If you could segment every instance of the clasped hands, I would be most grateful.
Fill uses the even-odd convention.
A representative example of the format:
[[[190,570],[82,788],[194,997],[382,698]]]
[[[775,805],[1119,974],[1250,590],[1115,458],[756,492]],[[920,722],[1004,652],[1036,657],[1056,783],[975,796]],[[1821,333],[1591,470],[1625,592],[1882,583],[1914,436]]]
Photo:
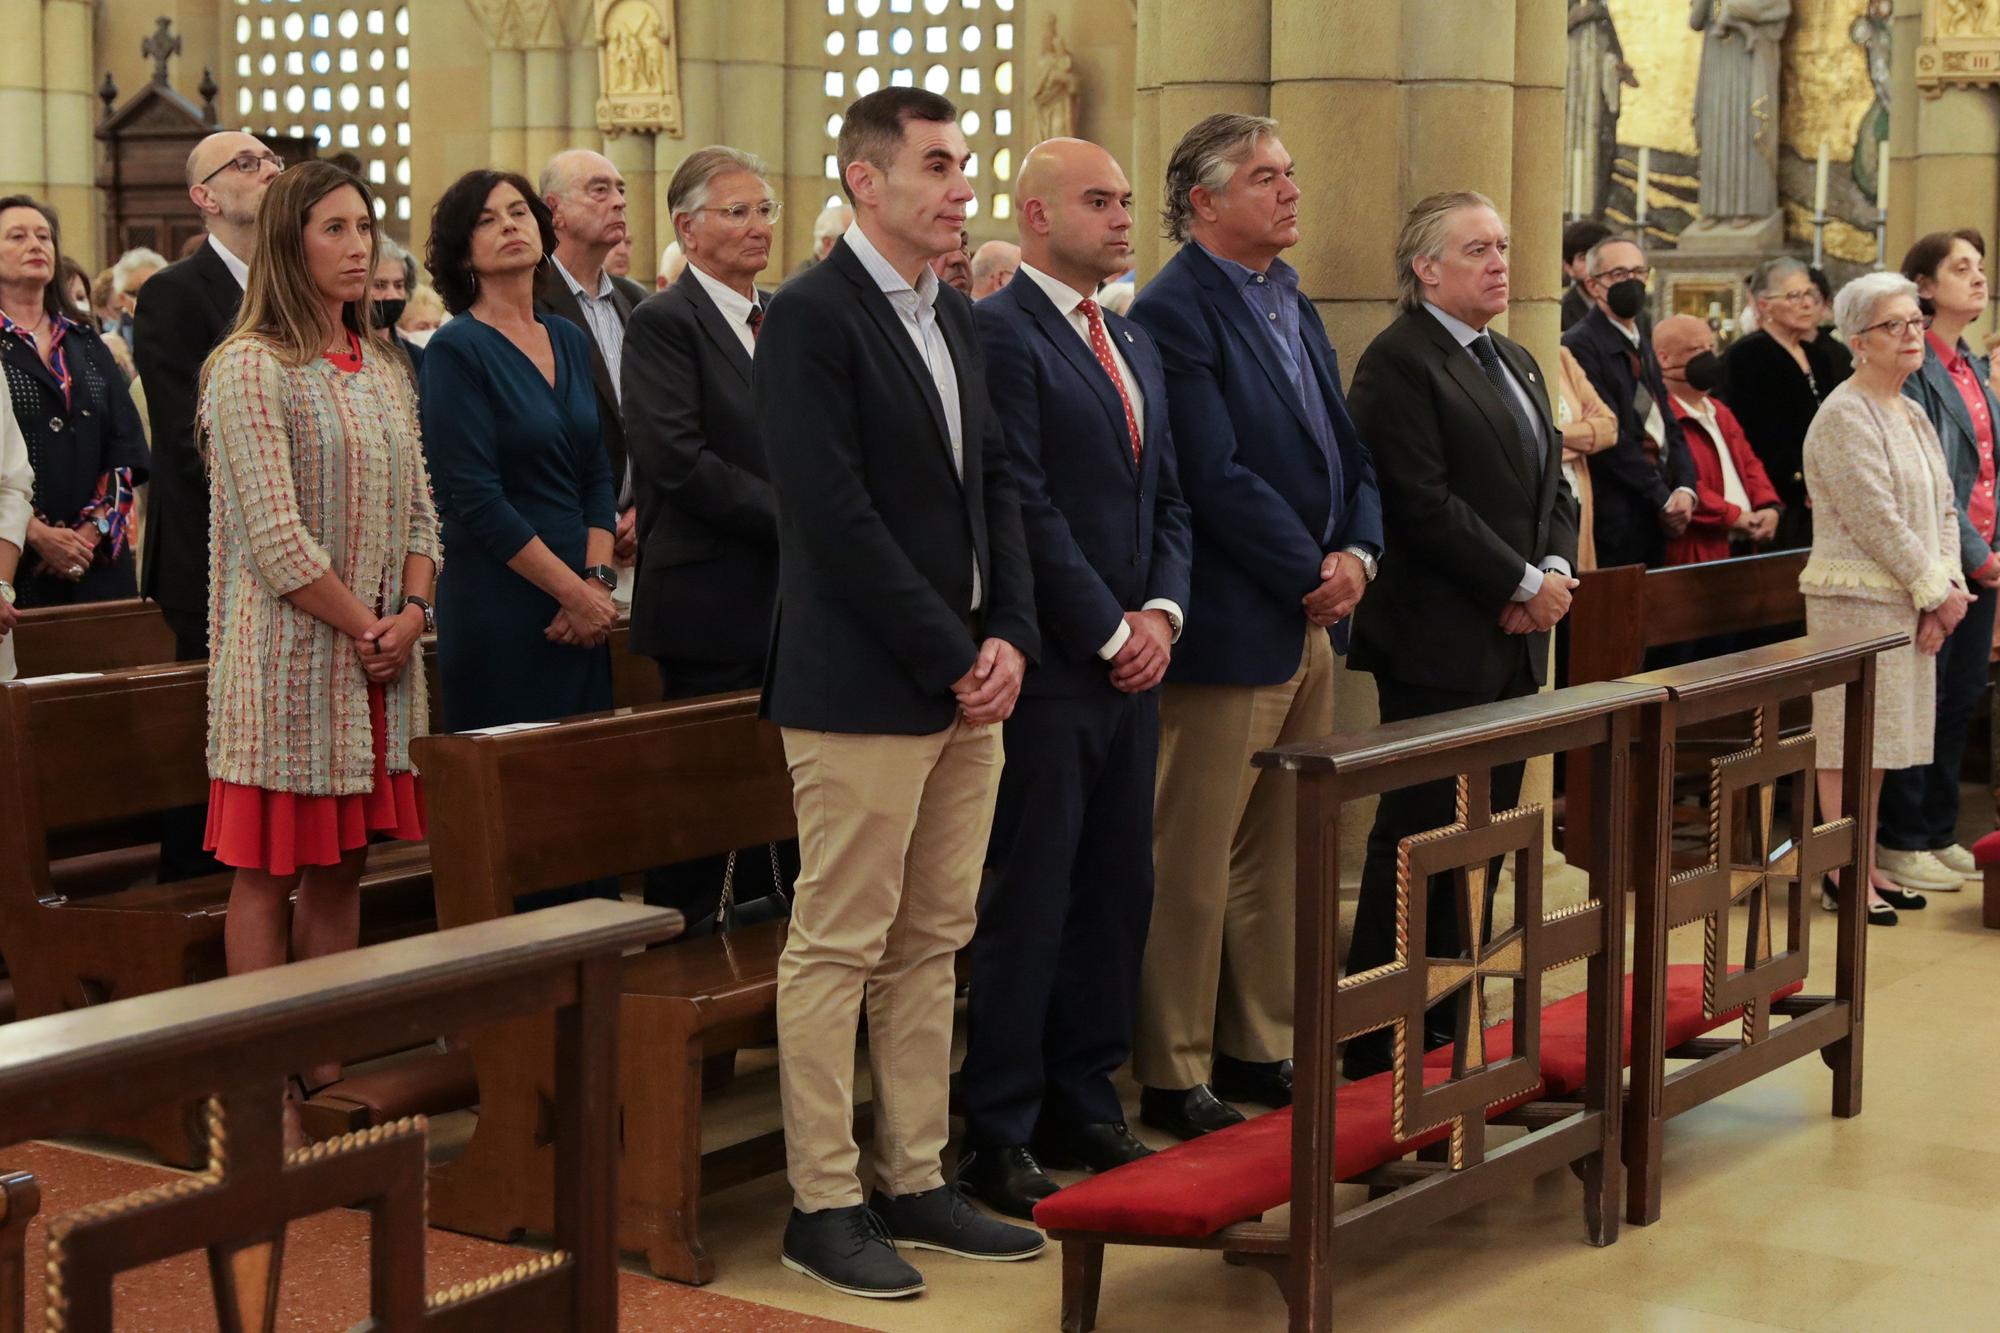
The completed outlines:
[[[594,647],[606,642],[616,617],[616,606],[609,591],[594,579],[580,578],[577,587],[563,604],[545,631],[545,638],[553,642],[576,647]]]
[[[1740,510],[1737,517],[1731,526],[1731,530],[1754,544],[1762,544],[1774,537],[1779,515],[1775,509]]]
[[[1301,599],[1309,622],[1322,627],[1331,627],[1352,613],[1366,591],[1368,582],[1365,568],[1359,558],[1346,550],[1326,554],[1320,567],[1321,585]]]
[[[983,641],[974,664],[952,687],[962,717],[969,725],[984,726],[1005,721],[1013,713],[1025,674],[1025,657],[1016,647],[1004,640],[990,637]]]
[[[406,605],[396,613],[380,618],[356,640],[357,652],[364,673],[372,684],[387,685],[398,679],[406,667],[424,631],[425,623],[423,612],[415,605]]]
[[[1975,596],[1967,590],[1953,583],[1949,589],[1945,599],[1936,609],[1920,612],[1914,644],[1920,652],[1927,656],[1936,656],[1941,650],[1946,640],[1963,619]]]
[[[1499,625],[1507,634],[1520,634],[1551,630],[1568,613],[1572,599],[1571,592],[1580,581],[1553,569],[1545,570],[1540,588],[1533,596],[1524,601],[1510,601],[1500,614]]]
[[[1130,630],[1127,640],[1109,661],[1111,684],[1122,692],[1136,694],[1152,689],[1163,679],[1171,659],[1173,637],[1171,621],[1164,610],[1125,611],[1123,618]]]
[[[1696,496],[1686,489],[1675,489],[1659,514],[1658,521],[1661,528],[1669,537],[1678,538],[1686,532],[1696,507]]]

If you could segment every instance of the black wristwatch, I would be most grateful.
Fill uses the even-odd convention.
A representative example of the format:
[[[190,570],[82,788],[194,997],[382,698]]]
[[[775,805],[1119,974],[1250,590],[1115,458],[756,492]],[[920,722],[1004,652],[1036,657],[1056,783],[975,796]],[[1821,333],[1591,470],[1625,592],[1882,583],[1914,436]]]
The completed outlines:
[[[414,605],[422,612],[426,634],[436,634],[436,620],[433,605],[424,598],[411,594],[406,595],[402,604],[403,608]]]
[[[609,591],[616,591],[619,582],[618,574],[612,566],[600,564],[588,567],[583,572],[584,577],[598,582]]]

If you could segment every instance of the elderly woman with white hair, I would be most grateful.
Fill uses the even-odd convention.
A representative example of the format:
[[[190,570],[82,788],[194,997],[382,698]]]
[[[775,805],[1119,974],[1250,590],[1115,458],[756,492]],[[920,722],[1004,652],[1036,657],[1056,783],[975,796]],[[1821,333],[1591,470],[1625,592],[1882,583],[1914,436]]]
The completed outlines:
[[[1803,442],[1803,466],[1815,513],[1813,547],[1800,579],[1809,629],[1816,633],[1907,634],[1912,643],[1880,655],[1875,699],[1874,761],[1869,792],[1845,794],[1850,803],[1878,800],[1884,770],[1930,762],[1937,692],[1934,659],[1971,604],[1959,558],[1959,534],[1950,479],[1932,422],[1902,393],[1905,380],[1923,365],[1928,319],[1920,313],[1916,285],[1898,273],[1874,273],[1843,287],[1834,304],[1835,319],[1856,359],[1853,376],[1826,397]],[[1815,695],[1813,723],[1818,743],[1818,790],[1824,819],[1840,815],[1843,703],[1839,690]],[[1869,847],[1869,924],[1894,925],[1897,909],[1916,910],[1926,905],[1922,894],[1901,889],[1875,868]],[[1823,906],[1836,906],[1831,882],[1822,887]]]

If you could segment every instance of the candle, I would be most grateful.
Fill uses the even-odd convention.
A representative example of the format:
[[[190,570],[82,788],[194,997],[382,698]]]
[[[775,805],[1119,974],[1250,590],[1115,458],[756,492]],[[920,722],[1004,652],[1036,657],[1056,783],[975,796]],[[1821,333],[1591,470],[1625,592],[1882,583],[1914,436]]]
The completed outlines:
[[[1818,220],[1827,217],[1827,202],[1829,175],[1829,145],[1823,138],[1818,145],[1816,167],[1814,197],[1814,219]]]
[[[1634,216],[1636,225],[1642,232],[1647,217],[1650,168],[1650,146],[1641,145],[1638,150]]]
[[[1889,144],[1885,138],[1878,146],[1877,187],[1876,191],[1878,212],[1885,223],[1887,218],[1890,194],[1889,185],[1890,178],[1891,156]]]
[[[1584,151],[1581,147],[1574,149],[1572,157],[1571,210],[1573,216],[1579,218],[1585,216],[1585,205]]]

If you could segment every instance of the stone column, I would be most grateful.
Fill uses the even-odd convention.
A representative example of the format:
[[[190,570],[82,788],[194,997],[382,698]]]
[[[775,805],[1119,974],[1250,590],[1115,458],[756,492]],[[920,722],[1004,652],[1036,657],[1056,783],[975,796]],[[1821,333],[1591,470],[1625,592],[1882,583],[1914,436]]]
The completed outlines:
[[[2000,91],[1993,88],[1950,89],[1935,97],[1923,96],[1915,84],[1915,50],[1920,41],[1923,0],[1897,0],[1892,27],[1892,84],[1890,212],[1884,263],[1893,270],[1916,237],[1935,230],[1977,227],[1991,242],[2000,232]],[[1976,348],[1995,325],[1992,305],[1987,314],[1968,331],[1968,341]],[[1996,256],[1989,250],[1987,271],[1994,273]]]
[[[569,145],[569,75],[568,52],[561,47],[537,47],[524,51],[524,173],[534,182],[549,158]]]
[[[0,43],[0,124],[7,128],[0,136],[0,191],[41,195],[47,185],[43,76],[43,20],[41,0],[0,0],[0,30],[8,34]]]
[[[659,255],[667,240],[667,226],[657,221],[655,205],[654,156],[653,134],[627,133],[605,138],[603,151],[625,178],[627,191],[627,222],[632,241],[632,263],[630,277],[648,287],[656,272]]]
[[[1228,7],[1226,21],[1211,0],[1139,0],[1133,161],[1126,165],[1142,220],[1135,229],[1138,272],[1151,273],[1173,253],[1156,225],[1166,164],[1182,133],[1205,116],[1222,110],[1268,115],[1272,101],[1273,12],[1285,7],[1281,0],[1243,0]],[[1321,12],[1320,23],[1335,25],[1327,7],[1304,0],[1298,8]],[[1335,4],[1334,8],[1370,9],[1364,4]]]
[[[97,254],[101,241],[98,194],[94,187],[98,147],[93,134],[97,108],[91,74],[93,19],[92,0],[47,0],[43,15],[43,118],[46,195],[64,220],[66,249],[91,273],[117,256]]]
[[[522,51],[496,48],[489,55],[490,144],[488,165],[500,169],[521,170],[527,161],[525,55]]]

